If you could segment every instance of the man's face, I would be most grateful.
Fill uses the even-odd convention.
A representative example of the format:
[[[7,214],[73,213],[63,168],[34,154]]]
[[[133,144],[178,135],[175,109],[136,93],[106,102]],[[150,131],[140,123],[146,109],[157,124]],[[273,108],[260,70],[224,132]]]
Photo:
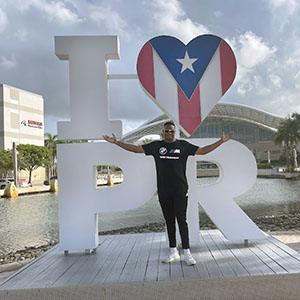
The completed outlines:
[[[167,142],[171,142],[175,141],[175,126],[171,125],[167,124],[169,125],[165,125],[163,131],[164,140]]]

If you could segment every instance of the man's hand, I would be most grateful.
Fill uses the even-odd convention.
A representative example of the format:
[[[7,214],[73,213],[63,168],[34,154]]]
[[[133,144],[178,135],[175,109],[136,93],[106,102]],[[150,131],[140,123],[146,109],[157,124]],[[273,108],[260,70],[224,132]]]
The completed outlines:
[[[220,139],[216,142],[212,144],[208,145],[204,147],[203,148],[199,147],[195,154],[198,155],[204,155],[211,152],[212,151],[223,144],[225,142],[226,142],[231,139],[234,133],[233,131],[232,131],[227,134],[226,136],[224,132],[223,131],[222,135],[221,139]]]
[[[122,142],[123,141],[118,141],[113,133],[112,132],[112,137],[110,137],[106,135],[103,136],[103,139],[110,143],[116,144],[118,146],[130,152],[139,153],[144,153],[144,150],[142,146],[138,146]]]
[[[234,133],[232,130],[230,133],[229,131],[229,133],[225,135],[224,131],[222,134],[222,139],[221,137],[222,141],[222,142],[226,142],[231,139]]]
[[[114,134],[112,132],[112,137],[110,137],[106,135],[103,136],[104,140],[105,140],[110,143],[114,143],[114,145],[117,141],[117,140]]]

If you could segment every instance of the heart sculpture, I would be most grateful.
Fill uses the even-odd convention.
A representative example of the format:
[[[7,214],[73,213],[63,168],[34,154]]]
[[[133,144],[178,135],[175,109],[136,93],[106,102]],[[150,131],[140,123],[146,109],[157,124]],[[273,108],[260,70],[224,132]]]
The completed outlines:
[[[217,36],[211,35],[202,35],[193,39],[186,45],[176,38],[169,36],[161,36],[155,37],[144,44],[138,56],[137,65],[137,72],[139,80],[145,92],[162,110],[170,118],[174,121],[187,136],[192,135],[216,104],[230,87],[234,80],[236,73],[236,62],[234,54],[231,48],[224,40]]]

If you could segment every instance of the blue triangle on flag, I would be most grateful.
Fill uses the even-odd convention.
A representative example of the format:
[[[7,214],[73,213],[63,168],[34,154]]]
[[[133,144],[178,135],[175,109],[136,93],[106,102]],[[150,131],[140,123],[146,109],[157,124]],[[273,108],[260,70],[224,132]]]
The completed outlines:
[[[186,45],[178,39],[170,36],[159,36],[154,38],[149,41],[152,46],[162,60],[188,99],[192,97],[195,89],[216,51],[222,39],[216,36],[206,34],[208,35],[202,35],[195,38]],[[185,56],[186,50],[190,58],[198,58],[192,65],[194,72],[189,69],[187,69],[181,73],[182,65],[177,59],[183,59]]]

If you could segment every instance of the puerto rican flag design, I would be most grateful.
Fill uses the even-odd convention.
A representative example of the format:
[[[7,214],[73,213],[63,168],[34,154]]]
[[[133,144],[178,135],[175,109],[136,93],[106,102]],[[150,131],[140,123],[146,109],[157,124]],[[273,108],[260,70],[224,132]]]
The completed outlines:
[[[236,74],[236,62],[234,54],[229,45],[222,38],[212,35],[203,35],[195,38],[186,45],[176,38],[169,36],[160,36],[153,38],[144,44],[139,54],[137,62],[137,72],[139,80],[145,92],[180,128],[187,136],[191,136],[215,105],[221,98],[229,88],[233,82]]]

